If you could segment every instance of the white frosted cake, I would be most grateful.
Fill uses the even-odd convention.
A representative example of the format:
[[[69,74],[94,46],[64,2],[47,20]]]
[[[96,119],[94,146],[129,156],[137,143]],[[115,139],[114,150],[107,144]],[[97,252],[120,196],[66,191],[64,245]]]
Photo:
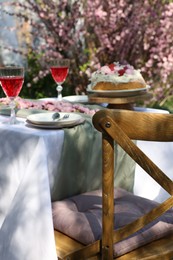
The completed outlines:
[[[90,89],[95,90],[116,90],[137,89],[144,88],[146,87],[146,83],[139,70],[134,69],[134,67],[128,64],[129,65],[121,65],[117,62],[111,63],[113,64],[103,66],[92,74],[91,79],[90,78],[91,83],[89,86]]]

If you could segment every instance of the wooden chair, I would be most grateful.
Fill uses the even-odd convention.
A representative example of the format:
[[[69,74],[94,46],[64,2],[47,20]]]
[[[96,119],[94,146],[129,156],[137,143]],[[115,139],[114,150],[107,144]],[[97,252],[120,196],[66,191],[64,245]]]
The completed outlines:
[[[160,114],[119,110],[100,110],[93,117],[93,123],[96,129],[102,133],[102,148],[103,152],[102,159],[103,163],[102,170],[102,202],[97,194],[93,192],[82,195],[86,199],[97,198],[98,202],[92,205],[97,204],[97,209],[101,209],[100,203],[102,203],[102,229],[101,237],[90,244],[86,245],[76,240],[76,237],[70,234],[64,235],[70,228],[70,223],[73,223],[73,233],[78,232],[78,227],[83,220],[78,219],[74,221],[74,217],[77,217],[76,213],[71,217],[66,210],[63,214],[63,203],[73,211],[73,204],[77,197],[68,199],[63,201],[53,203],[53,216],[55,228],[55,237],[58,259],[103,259],[110,260],[114,258],[121,260],[142,259],[173,259],[173,209],[173,182],[138,148],[133,140],[164,141],[173,141],[173,115],[169,114]],[[117,197],[118,203],[116,201],[115,194],[118,191],[114,187],[114,156],[116,156],[114,149],[114,141],[121,146],[130,157],[135,161],[170,194],[169,198],[161,204],[139,197],[117,188],[119,193],[123,192],[124,196]],[[157,227],[154,231],[154,236],[153,241],[148,241],[143,245],[139,244],[138,248],[116,256],[114,245],[128,242],[127,236],[133,239],[133,234],[137,234],[136,243],[138,244],[138,233],[142,228],[142,238],[145,231],[148,231],[150,227],[153,228],[153,223],[157,223]],[[150,205],[150,209],[137,219],[129,223],[114,230],[114,224],[120,220],[121,222],[121,212],[126,219],[133,211],[133,206],[139,206],[144,210]],[[123,207],[117,215],[113,211],[121,205],[121,200],[132,203],[135,201],[131,209],[131,205],[126,205],[125,209],[128,209],[128,213],[123,212]],[[160,238],[157,233],[161,231],[160,223],[164,225]],[[63,221],[68,219],[73,220],[66,225]],[[82,216],[86,217],[84,212],[79,212]],[[61,220],[57,220],[58,216],[61,216]],[[95,227],[97,224],[89,223]],[[166,219],[160,219],[166,215]],[[152,231],[149,235],[153,236]],[[144,201],[144,207],[142,204]]]

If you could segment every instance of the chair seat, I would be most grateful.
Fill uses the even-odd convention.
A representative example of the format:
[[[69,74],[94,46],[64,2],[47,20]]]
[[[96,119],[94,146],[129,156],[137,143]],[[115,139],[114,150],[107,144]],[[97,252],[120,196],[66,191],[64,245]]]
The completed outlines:
[[[122,255],[122,256],[116,258],[116,259],[121,260],[163,260],[169,260],[173,259],[173,247],[172,249],[173,234],[160,238],[162,239],[156,240],[144,246],[145,247],[140,247],[137,249],[132,251],[126,255]]]
[[[96,241],[101,239],[102,233],[102,194],[100,189],[96,191],[90,192],[78,195],[65,200],[52,203],[53,215],[54,228],[74,239],[83,245],[88,245]],[[173,233],[173,210],[169,210],[162,216],[134,234],[127,238],[114,244],[114,258],[125,254],[151,242],[159,239],[168,234]],[[115,229],[118,229],[145,214],[158,205],[158,203],[135,195],[120,188],[115,188],[114,195],[115,202],[114,217]]]
[[[121,260],[155,260],[172,259],[173,255],[172,249],[173,233],[171,236],[167,236],[158,240],[154,241],[151,243],[132,251],[126,255],[126,254],[119,257],[116,257],[116,259]],[[55,230],[54,232],[56,245],[56,251],[59,258],[60,259],[65,259],[66,256],[72,252],[80,249],[85,247],[85,246],[78,242],[65,235],[62,233]],[[88,258],[88,260],[99,260],[102,258],[101,257],[98,253],[98,256],[96,256]],[[162,246],[162,255],[160,255],[160,249]]]

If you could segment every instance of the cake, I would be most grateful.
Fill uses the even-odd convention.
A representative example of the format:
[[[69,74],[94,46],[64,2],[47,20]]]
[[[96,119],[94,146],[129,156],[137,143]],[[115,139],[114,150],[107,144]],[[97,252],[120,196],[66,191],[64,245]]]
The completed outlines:
[[[122,65],[117,62],[114,62],[114,63],[107,65],[104,66],[99,69],[93,73],[90,80],[91,82],[89,86],[90,90],[102,90],[106,91],[113,90],[124,90],[139,89],[144,88],[146,87],[146,83],[144,79],[139,70],[134,69],[134,67],[128,64],[126,65]]]

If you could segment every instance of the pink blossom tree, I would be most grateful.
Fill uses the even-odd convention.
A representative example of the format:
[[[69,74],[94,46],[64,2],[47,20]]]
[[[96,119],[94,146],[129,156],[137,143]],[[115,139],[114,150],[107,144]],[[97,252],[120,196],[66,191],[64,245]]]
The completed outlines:
[[[155,0],[151,1],[147,0],[143,1],[126,1],[122,0],[118,1],[103,1],[97,0],[95,1],[89,1],[87,8],[87,28],[89,27],[94,30],[94,34],[97,38],[97,45],[95,57],[97,57],[97,61],[103,63],[110,63],[115,60],[122,62],[127,62],[133,65],[137,68],[140,68],[147,82],[151,86],[154,93],[154,100],[161,102],[166,98],[172,94],[173,76],[173,54],[172,50],[173,34],[173,25],[172,21],[173,13],[173,5],[172,1],[161,1]]]
[[[151,87],[154,94],[153,102],[163,104],[166,99],[173,94],[173,25],[172,21],[173,13],[173,5],[172,1],[165,0],[146,0],[142,1],[134,0],[89,0],[73,1],[63,0],[59,1],[41,0],[28,0],[15,2],[9,3],[16,7],[14,15],[18,16],[20,28],[25,20],[29,25],[29,30],[26,32],[30,34],[31,39],[24,48],[24,54],[28,60],[38,64],[38,69],[34,73],[34,69],[30,66],[31,73],[34,83],[38,85],[41,79],[45,79],[50,74],[47,65],[50,57],[67,57],[71,59],[71,64],[69,76],[67,80],[67,85],[76,93],[85,93],[91,73],[101,65],[115,61],[129,63],[136,68],[140,69],[147,82]]]

